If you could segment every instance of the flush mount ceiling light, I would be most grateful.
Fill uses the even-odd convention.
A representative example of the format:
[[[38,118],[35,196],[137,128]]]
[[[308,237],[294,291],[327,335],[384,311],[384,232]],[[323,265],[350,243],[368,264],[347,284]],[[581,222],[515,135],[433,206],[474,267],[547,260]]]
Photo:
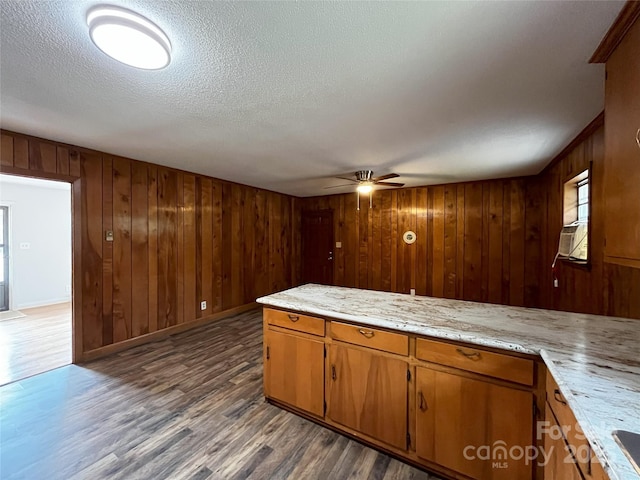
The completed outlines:
[[[162,69],[170,63],[171,57],[171,44],[166,34],[156,25],[146,18],[132,11],[113,6],[96,6],[87,12],[87,22],[91,39],[96,46],[107,55],[124,64],[143,69],[153,70]]]

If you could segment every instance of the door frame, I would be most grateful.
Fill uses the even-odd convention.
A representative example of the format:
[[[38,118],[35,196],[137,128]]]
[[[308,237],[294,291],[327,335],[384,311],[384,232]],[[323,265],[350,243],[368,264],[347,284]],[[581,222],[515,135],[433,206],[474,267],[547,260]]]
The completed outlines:
[[[331,208],[324,208],[326,209],[310,210],[302,210],[300,218],[300,254],[301,258],[300,265],[300,276],[301,281],[305,281],[302,278],[304,271],[304,237],[303,228],[305,215],[308,215],[328,213],[331,215],[331,229],[332,233],[331,244],[332,259],[331,264],[331,285],[335,285],[335,261],[336,257],[335,238],[336,233],[334,219],[335,211]]]
[[[82,216],[81,200],[82,182],[81,178],[62,174],[31,171],[3,165],[0,169],[0,173],[4,174],[43,180],[49,180],[65,182],[70,184],[71,210],[72,266],[72,290],[71,294],[72,312],[72,327],[71,344],[72,354],[71,363],[75,364],[83,361],[82,304]]]
[[[4,244],[5,248],[8,252],[5,266],[7,274],[7,300],[8,310],[12,310],[13,304],[13,295],[11,286],[13,282],[13,269],[12,260],[13,256],[12,254],[13,246],[10,241],[9,235],[12,230],[12,224],[11,219],[13,202],[6,202],[2,201],[0,204],[0,208],[6,208],[6,229],[3,228],[5,237],[7,237]]]

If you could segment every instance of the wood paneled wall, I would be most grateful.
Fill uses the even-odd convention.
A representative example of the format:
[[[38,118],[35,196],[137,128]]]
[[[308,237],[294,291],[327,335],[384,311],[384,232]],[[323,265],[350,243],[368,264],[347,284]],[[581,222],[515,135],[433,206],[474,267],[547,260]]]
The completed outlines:
[[[373,208],[369,209],[367,196],[362,195],[361,210],[356,210],[356,193],[300,199],[302,210],[334,209],[334,241],[342,243],[342,248],[335,249],[334,284],[344,286],[408,293],[414,287],[417,294],[513,305],[537,306],[540,301],[539,281],[541,258],[541,184],[523,179],[508,179],[439,186],[375,191],[373,198]],[[402,235],[407,229],[417,233],[417,241],[410,246],[403,242]]]
[[[81,342],[76,343],[76,357],[80,359],[90,352],[156,332],[197,321],[254,302],[257,297],[288,288],[299,282],[299,219],[297,198],[103,153],[3,131],[0,167],[2,172],[73,182],[74,220],[74,314],[81,319]],[[113,243],[105,240],[105,231],[113,231]],[[207,301],[207,309],[200,310],[200,301]]]
[[[604,263],[604,243],[605,239],[604,220],[604,135],[603,118],[599,117],[591,127],[594,131],[586,136],[572,148],[547,167],[535,180],[543,185],[542,264],[540,281],[541,289],[541,307],[559,310],[635,318],[640,318],[640,269]],[[554,287],[551,266],[558,247],[559,236],[563,223],[562,202],[564,183],[590,167],[591,212],[590,233],[590,268],[561,261],[557,262],[556,272],[558,287]]]

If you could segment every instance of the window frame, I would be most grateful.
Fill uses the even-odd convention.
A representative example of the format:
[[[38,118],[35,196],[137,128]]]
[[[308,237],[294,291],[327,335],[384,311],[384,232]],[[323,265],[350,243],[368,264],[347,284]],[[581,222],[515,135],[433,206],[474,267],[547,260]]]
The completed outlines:
[[[563,183],[563,226],[579,220],[578,210],[580,205],[586,204],[588,209],[587,224],[587,260],[582,260],[574,259],[566,257],[559,257],[559,260],[564,264],[574,267],[591,270],[592,258],[592,220],[592,162],[589,162],[589,166],[577,174],[570,175]],[[580,203],[579,192],[579,188],[580,184],[588,184],[588,194],[586,202]]]

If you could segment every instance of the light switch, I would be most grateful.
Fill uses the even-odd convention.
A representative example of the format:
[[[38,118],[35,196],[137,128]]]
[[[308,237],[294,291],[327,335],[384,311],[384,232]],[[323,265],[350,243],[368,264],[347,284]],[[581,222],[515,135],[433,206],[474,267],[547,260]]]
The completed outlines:
[[[336,242],[336,248],[342,248],[342,242]]]

